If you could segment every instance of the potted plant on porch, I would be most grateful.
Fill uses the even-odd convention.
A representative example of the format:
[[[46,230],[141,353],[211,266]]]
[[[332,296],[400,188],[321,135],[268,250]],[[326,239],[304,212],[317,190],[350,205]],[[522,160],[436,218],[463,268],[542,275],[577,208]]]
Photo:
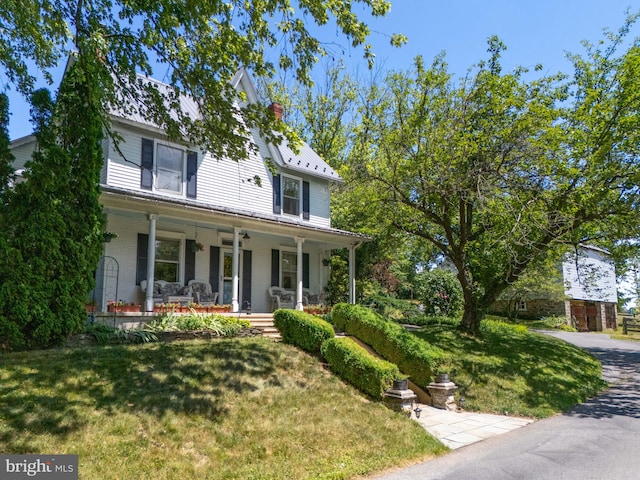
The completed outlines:
[[[108,312],[123,313],[129,313],[133,312],[138,313],[141,311],[141,305],[133,303],[128,303],[121,300],[119,301],[109,301],[107,307]]]

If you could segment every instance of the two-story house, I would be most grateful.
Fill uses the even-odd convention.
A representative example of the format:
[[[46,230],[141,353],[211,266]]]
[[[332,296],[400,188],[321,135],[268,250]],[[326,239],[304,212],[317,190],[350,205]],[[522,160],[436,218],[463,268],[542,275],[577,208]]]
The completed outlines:
[[[191,279],[206,280],[218,295],[217,303],[232,305],[232,311],[244,310],[250,305],[254,312],[268,312],[273,307],[267,290],[273,285],[295,292],[295,308],[302,308],[302,291],[321,296],[329,275],[329,268],[324,261],[335,248],[348,248],[350,252],[351,300],[355,300],[354,264],[355,248],[366,239],[361,235],[332,228],[330,220],[330,183],[341,181],[340,176],[305,143],[297,154],[285,144],[275,145],[267,143],[256,131],[251,139],[257,147],[248,160],[236,161],[230,158],[216,158],[197,147],[189,148],[169,141],[160,129],[136,115],[112,112],[112,131],[121,137],[117,147],[109,137],[103,141],[104,162],[101,174],[101,201],[106,217],[108,231],[118,235],[113,240],[104,244],[104,256],[96,270],[96,294],[99,306],[104,311],[107,301],[116,300],[142,304],[145,311],[153,310],[153,290],[140,288],[158,279],[187,285]],[[30,136],[12,142],[16,171],[22,169],[35,148],[35,137]],[[246,70],[241,68],[233,78],[233,85],[247,102],[258,102],[257,92]],[[185,107],[197,114],[196,104],[185,99]],[[275,166],[275,172],[264,163],[268,157]],[[157,88],[170,88],[159,82]]]

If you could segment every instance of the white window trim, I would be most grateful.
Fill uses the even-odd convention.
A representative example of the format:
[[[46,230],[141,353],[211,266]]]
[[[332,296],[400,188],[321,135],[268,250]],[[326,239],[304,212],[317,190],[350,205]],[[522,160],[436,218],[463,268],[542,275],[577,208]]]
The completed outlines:
[[[168,142],[155,140],[154,138],[154,151],[153,174],[154,178],[153,185],[153,191],[159,192],[181,198],[186,198],[186,193],[187,187],[186,183],[187,169],[187,150],[182,146]],[[181,151],[182,157],[182,168],[180,193],[170,189],[163,189],[158,186],[158,170],[159,164],[158,147],[162,146]]]
[[[284,254],[290,254],[295,257],[297,263],[297,251],[289,248],[280,248],[280,278],[279,280],[281,288],[285,288],[284,285],[284,267],[283,269],[284,261]],[[296,290],[297,288],[297,283],[300,279],[296,278],[296,281],[294,286],[289,289]],[[294,273],[297,277],[297,264]]]
[[[156,240],[175,240],[179,241],[178,264],[178,281],[184,283],[185,260],[186,240],[186,236],[184,233],[174,232],[168,231],[156,230]]]
[[[298,177],[286,174],[281,174],[281,211],[283,215],[294,218],[302,218],[303,212],[303,181],[302,177]],[[299,194],[298,201],[298,215],[286,212],[285,211],[285,179],[289,179],[298,182],[298,190]]]

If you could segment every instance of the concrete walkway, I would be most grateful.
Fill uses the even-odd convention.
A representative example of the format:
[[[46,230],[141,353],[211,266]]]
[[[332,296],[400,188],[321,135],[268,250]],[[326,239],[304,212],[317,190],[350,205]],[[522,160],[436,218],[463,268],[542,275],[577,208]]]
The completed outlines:
[[[505,433],[532,423],[534,419],[462,411],[458,412],[448,411],[421,404],[417,404],[422,410],[419,420],[412,413],[412,419],[420,423],[429,433],[451,449],[455,449],[478,442],[487,438]]]

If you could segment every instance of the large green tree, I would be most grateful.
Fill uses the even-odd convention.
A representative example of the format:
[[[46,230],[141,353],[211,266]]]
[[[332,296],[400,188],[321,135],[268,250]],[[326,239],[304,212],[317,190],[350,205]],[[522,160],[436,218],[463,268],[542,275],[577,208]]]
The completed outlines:
[[[640,110],[640,45],[635,40],[626,51],[618,52],[633,22],[631,18],[621,31],[599,46],[585,45],[586,56],[571,56],[575,70],[572,76],[553,75],[536,77],[522,68],[503,73],[500,61],[504,46],[496,37],[489,40],[489,56],[459,81],[453,80],[441,55],[427,68],[419,57],[412,72],[391,73],[384,84],[372,87],[361,115],[362,122],[353,167],[360,188],[366,187],[380,216],[389,218],[398,230],[425,239],[438,247],[455,267],[464,297],[463,329],[475,334],[488,307],[533,264],[558,245],[607,240],[611,244],[622,236],[637,235],[640,218],[638,213],[640,133],[637,114]]]
[[[28,68],[33,65],[46,74],[73,51],[81,50],[101,61],[111,75],[102,82],[104,112],[109,109],[138,110],[140,114],[164,128],[170,137],[204,146],[216,156],[242,160],[248,156],[246,140],[249,129],[255,126],[273,140],[274,126],[268,111],[258,105],[234,105],[236,94],[230,80],[242,65],[259,77],[272,76],[276,70],[293,70],[297,79],[304,83],[310,83],[310,69],[325,51],[325,44],[311,32],[332,22],[353,46],[361,46],[367,59],[372,63],[374,56],[366,40],[370,29],[357,15],[385,16],[391,4],[385,0],[358,0],[351,2],[316,0],[220,0],[180,2],[173,0],[8,0],[0,3],[0,63],[10,82],[27,94],[33,85],[36,72]],[[180,95],[189,95],[198,103],[199,115],[182,110]],[[136,75],[152,75],[174,87],[168,91]],[[392,35],[391,42],[398,45],[404,42],[402,35]]]
[[[0,193],[2,228],[0,238],[3,254],[0,258],[0,338],[10,348],[24,348],[45,347],[62,341],[81,327],[87,319],[83,303],[93,283],[93,274],[102,251],[102,211],[99,202],[99,174],[102,162],[101,143],[103,132],[100,117],[100,87],[87,72],[100,65],[81,65],[88,57],[80,55],[78,62],[70,66],[54,103],[47,89],[34,92],[32,114],[38,145],[25,171],[26,181]]]
[[[366,90],[348,71],[341,61],[327,61],[318,76],[322,79],[311,86],[293,82],[262,82],[261,87],[263,97],[275,100],[283,105],[287,124],[342,176],[345,182],[331,185],[332,227],[363,233],[371,237],[371,241],[365,243],[356,250],[356,270],[357,290],[363,297],[380,291],[408,298],[412,297],[414,289],[412,284],[419,266],[424,267],[432,258],[433,248],[425,248],[425,242],[415,238],[410,238],[391,227],[387,218],[375,216],[375,205],[368,201],[366,189],[355,189],[351,171],[348,166],[354,135],[358,125],[357,108],[360,97]],[[348,297],[347,250],[335,251],[327,292],[330,301],[340,301]]]

